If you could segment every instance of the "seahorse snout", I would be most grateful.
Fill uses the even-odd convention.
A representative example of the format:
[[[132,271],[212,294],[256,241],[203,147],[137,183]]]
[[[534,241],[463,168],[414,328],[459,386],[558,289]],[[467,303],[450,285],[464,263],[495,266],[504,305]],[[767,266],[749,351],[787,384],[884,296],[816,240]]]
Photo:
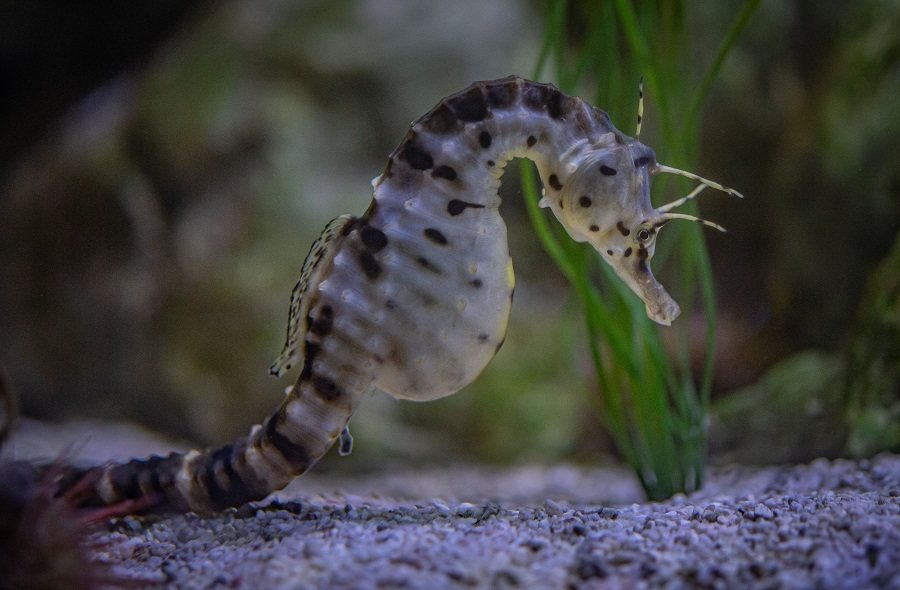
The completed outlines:
[[[644,301],[647,314],[650,319],[660,324],[668,326],[680,315],[680,307],[671,297],[659,283],[655,283],[658,288],[653,294],[641,296]]]
[[[654,277],[646,260],[638,258],[637,260],[624,258],[611,263],[618,276],[645,302],[646,313],[650,319],[660,324],[668,326],[680,315],[680,307],[659,282]]]

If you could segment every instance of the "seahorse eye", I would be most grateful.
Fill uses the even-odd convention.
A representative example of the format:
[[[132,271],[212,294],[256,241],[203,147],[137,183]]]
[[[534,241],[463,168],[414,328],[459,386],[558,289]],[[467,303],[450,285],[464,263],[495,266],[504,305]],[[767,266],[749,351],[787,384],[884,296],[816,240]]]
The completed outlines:
[[[637,238],[639,242],[644,243],[650,240],[650,238],[653,236],[648,228],[641,228],[637,233]]]

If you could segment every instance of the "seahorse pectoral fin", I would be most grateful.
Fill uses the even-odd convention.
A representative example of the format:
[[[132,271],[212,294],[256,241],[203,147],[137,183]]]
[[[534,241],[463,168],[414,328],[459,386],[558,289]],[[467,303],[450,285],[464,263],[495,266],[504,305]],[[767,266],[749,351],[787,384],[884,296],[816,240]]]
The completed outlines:
[[[638,257],[620,259],[612,265],[618,275],[644,302],[648,317],[659,324],[669,326],[680,315],[680,307],[655,278],[646,259]]]

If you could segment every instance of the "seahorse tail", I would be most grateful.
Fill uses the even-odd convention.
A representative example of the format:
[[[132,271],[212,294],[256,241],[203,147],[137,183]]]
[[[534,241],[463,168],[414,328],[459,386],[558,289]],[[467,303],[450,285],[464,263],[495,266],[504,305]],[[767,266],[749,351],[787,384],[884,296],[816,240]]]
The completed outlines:
[[[256,478],[246,467],[245,457],[247,441],[245,437],[231,444],[204,452],[172,453],[167,456],[152,456],[146,459],[134,459],[124,463],[111,463],[86,470],[71,470],[62,475],[57,482],[58,494],[77,507],[92,508],[111,506],[132,502],[145,509],[157,512],[209,511],[237,505],[264,497],[268,494],[268,485]]]
[[[74,505],[82,507],[113,506],[131,501],[139,511],[166,512],[211,512],[261,499],[281,488],[311,467],[335,442],[346,425],[356,404],[345,398],[340,401],[309,393],[307,384],[300,382],[284,400],[277,412],[252,429],[251,434],[223,447],[133,460],[123,463],[112,463],[83,471],[71,471],[58,478],[58,495],[67,496]]]

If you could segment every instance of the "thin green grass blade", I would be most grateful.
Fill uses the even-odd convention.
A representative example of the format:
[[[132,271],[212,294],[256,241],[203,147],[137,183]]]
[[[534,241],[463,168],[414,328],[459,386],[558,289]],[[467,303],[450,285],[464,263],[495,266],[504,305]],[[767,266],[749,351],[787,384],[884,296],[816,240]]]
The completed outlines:
[[[532,79],[539,80],[545,66],[547,60],[550,54],[551,49],[558,45],[564,36],[564,30],[567,5],[567,0],[553,0],[549,8],[547,18],[547,24],[545,28],[545,33],[538,56],[534,72]]]
[[[747,0],[731,24],[717,51],[716,56],[704,76],[696,92],[684,119],[680,135],[684,136],[694,128],[702,104],[708,94],[713,82],[717,76],[725,59],[751,17],[758,7],[761,0]]]
[[[521,169],[528,213],[543,245],[569,281],[584,313],[589,349],[598,379],[597,403],[602,420],[625,459],[631,464],[650,498],[662,499],[676,492],[696,489],[703,478],[705,446],[704,424],[712,377],[715,324],[715,307],[711,269],[704,236],[695,226],[671,230],[658,249],[655,267],[672,266],[677,295],[688,312],[698,305],[706,320],[705,341],[707,351],[699,391],[692,377],[689,322],[683,321],[677,327],[674,363],[662,341],[659,328],[648,319],[642,304],[593,250],[570,240],[540,211],[533,168],[526,166]],[[686,15],[690,13],[684,0],[665,2],[615,0],[599,3],[583,0],[577,4],[556,0],[549,4],[545,33],[534,75],[538,79],[549,62],[555,67],[554,78],[561,89],[573,94],[587,80],[595,84],[598,105],[606,109],[623,130],[625,121],[634,120],[637,80],[643,75],[655,104],[661,138],[655,147],[671,165],[690,169],[697,152],[697,134],[693,124],[702,102],[725,57],[759,0],[749,0],[733,23],[696,93],[691,93],[690,79],[683,74],[691,62]],[[578,44],[572,45],[565,26],[575,18],[583,19],[585,33]],[[675,119],[684,122],[677,131],[672,123]],[[594,284],[599,277],[602,291]]]

